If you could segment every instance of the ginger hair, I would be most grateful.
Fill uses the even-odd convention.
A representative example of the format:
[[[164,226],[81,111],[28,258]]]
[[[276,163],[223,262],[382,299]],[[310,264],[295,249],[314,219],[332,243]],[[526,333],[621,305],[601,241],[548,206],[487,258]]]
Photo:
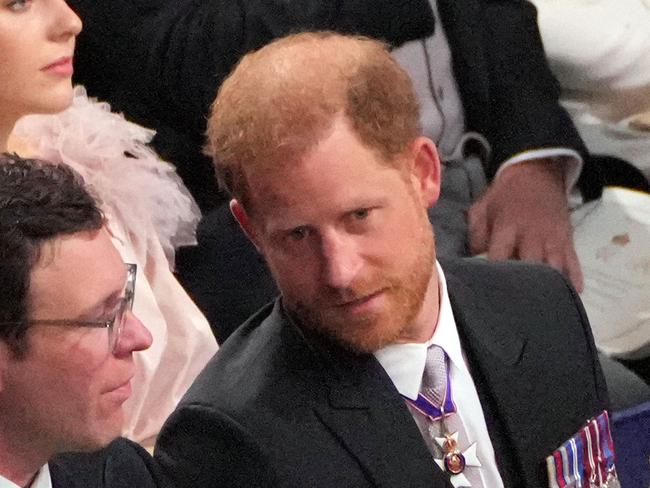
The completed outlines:
[[[287,36],[243,57],[232,73],[223,83],[216,97],[208,123],[206,153],[214,159],[218,181],[245,207],[251,206],[245,174],[254,169],[267,169],[298,161],[326,135],[337,116],[343,115],[363,143],[377,152],[382,161],[393,164],[411,141],[421,134],[418,103],[410,78],[390,55],[387,46],[382,42],[359,36],[347,36],[329,32],[308,32]]]

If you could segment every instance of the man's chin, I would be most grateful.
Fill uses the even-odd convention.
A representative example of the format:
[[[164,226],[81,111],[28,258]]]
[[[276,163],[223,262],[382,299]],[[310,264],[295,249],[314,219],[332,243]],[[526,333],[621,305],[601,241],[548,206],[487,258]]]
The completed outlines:
[[[330,321],[326,322],[322,321],[306,320],[300,322],[307,325],[308,328],[323,336],[337,343],[344,348],[356,353],[372,353],[396,341],[401,332],[401,328],[395,324],[388,324],[384,322],[376,316],[368,317],[363,320],[354,320],[342,322],[336,321]]]
[[[120,414],[119,422],[115,418],[109,423],[105,422],[98,425],[93,429],[87,432],[85,436],[80,436],[72,440],[69,451],[84,452],[90,452],[99,450],[105,447],[122,434],[122,417]]]
[[[103,432],[105,433],[91,434],[84,438],[78,438],[70,440],[58,448],[58,452],[93,452],[101,450],[122,434],[119,432],[113,433]]]

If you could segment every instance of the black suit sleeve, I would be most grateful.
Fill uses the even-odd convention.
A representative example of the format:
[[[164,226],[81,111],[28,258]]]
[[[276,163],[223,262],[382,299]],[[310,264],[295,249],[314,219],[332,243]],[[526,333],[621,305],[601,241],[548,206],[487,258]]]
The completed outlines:
[[[270,488],[278,485],[262,451],[255,438],[240,424],[228,416],[208,406],[192,404],[182,406],[173,413],[165,424],[157,440],[155,451],[155,458],[167,479],[177,488],[213,487]]]
[[[560,86],[549,69],[537,24],[536,9],[531,3],[521,0],[483,0],[482,16],[483,34],[482,40],[487,59],[490,107],[487,134],[494,151],[492,164],[488,169],[488,176],[493,176],[503,161],[523,151],[548,147],[565,147],[573,149],[586,156],[586,150],[568,114],[559,104]]]

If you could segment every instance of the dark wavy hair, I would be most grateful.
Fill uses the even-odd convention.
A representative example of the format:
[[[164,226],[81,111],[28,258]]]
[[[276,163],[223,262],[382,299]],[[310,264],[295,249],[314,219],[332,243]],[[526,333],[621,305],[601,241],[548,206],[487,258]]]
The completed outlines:
[[[87,190],[80,175],[67,166],[34,159],[24,159],[14,155],[2,154],[0,158],[0,339],[6,343],[17,356],[23,355],[27,347],[25,337],[29,313],[27,300],[32,267],[38,262],[43,244],[59,236],[89,230],[96,230],[102,227],[104,219],[97,200]]]

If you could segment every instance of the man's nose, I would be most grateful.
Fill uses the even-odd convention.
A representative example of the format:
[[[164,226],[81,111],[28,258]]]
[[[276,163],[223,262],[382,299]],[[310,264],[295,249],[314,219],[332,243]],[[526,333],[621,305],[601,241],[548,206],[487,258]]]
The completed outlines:
[[[357,244],[352,236],[332,232],[322,236],[322,253],[323,265],[322,270],[324,283],[333,288],[347,288],[354,282],[362,267],[362,259]]]
[[[132,311],[128,311],[125,323],[118,343],[114,352],[115,356],[129,354],[135,351],[147,350],[151,346],[153,339],[151,333]]]

